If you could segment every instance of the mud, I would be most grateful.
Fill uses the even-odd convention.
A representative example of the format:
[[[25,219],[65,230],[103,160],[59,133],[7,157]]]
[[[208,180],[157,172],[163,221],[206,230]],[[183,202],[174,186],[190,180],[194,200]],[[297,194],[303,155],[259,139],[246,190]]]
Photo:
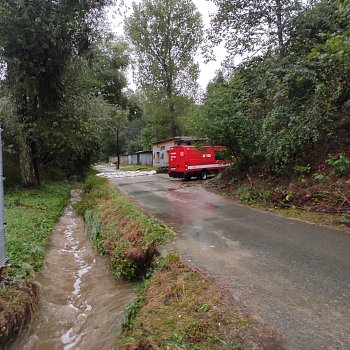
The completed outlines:
[[[129,285],[117,281],[108,270],[108,261],[96,254],[86,236],[82,218],[77,215],[70,204],[66,209],[55,229],[51,241],[51,245],[47,253],[43,270],[38,279],[42,287],[43,298],[40,306],[31,323],[22,333],[15,343],[10,346],[9,350],[66,350],[113,349],[116,339],[120,332],[125,307],[134,297],[134,293]]]

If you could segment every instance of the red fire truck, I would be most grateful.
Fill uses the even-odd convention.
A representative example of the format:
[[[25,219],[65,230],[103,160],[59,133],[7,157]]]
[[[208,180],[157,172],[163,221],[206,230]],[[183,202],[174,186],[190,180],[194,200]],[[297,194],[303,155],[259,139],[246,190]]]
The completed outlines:
[[[232,161],[229,159],[225,159],[226,148],[222,146],[206,146],[202,147],[188,146],[183,146],[175,146],[170,148],[170,153],[168,171],[170,177],[189,179],[192,177],[196,177],[203,180],[207,178],[208,174],[215,173],[230,166]]]

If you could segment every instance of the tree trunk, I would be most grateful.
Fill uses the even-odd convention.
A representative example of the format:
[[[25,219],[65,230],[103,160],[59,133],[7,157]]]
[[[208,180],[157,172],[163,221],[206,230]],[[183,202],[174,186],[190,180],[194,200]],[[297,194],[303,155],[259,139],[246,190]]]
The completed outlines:
[[[173,100],[172,85],[172,80],[168,78],[168,82],[166,90],[167,92],[168,103],[169,111],[170,123],[171,133],[173,137],[179,136],[178,133],[179,129],[177,123],[175,113],[175,105]]]
[[[169,97],[169,111],[170,115],[171,131],[173,137],[179,136],[178,133],[178,128],[175,115],[175,106],[173,101],[171,97]]]
[[[28,138],[25,132],[22,127],[20,127],[18,133],[19,158],[22,183],[22,186],[28,188],[35,188],[39,187],[39,183],[37,178],[35,172],[31,148],[28,142]]]
[[[283,59],[284,57],[284,50],[283,31],[284,27],[283,29],[282,11],[283,11],[282,7],[281,0],[276,0],[276,16],[277,22],[276,20],[277,27],[277,31],[279,50],[280,58]]]
[[[39,154],[38,150],[37,143],[35,140],[31,140],[30,144],[31,152],[33,163],[34,171],[37,184],[38,188],[39,187],[41,183],[40,179],[40,175],[39,171],[40,163]]]

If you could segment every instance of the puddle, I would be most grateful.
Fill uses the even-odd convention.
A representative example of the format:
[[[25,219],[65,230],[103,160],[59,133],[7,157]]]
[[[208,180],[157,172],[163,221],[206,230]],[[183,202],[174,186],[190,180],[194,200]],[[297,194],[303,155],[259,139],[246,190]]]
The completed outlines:
[[[71,205],[69,205],[56,226],[51,239],[51,245],[47,252],[43,269],[37,280],[42,286],[42,302],[31,323],[22,333],[15,343],[10,346],[9,350],[68,350],[72,349],[79,350],[114,349],[116,339],[120,332],[125,307],[134,297],[134,293],[129,285],[119,282],[114,278],[108,268],[108,261],[96,254],[86,236],[82,218],[76,214]]]

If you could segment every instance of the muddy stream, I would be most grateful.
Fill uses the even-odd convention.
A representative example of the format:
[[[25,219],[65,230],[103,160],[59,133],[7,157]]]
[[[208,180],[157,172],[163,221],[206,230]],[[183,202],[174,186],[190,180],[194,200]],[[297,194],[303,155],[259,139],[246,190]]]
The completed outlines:
[[[105,350],[114,349],[117,336],[120,332],[125,307],[134,297],[134,293],[130,286],[117,281],[108,268],[108,260],[101,257],[93,250],[84,230],[84,220],[76,214],[70,204],[65,210],[54,230],[51,240],[51,245],[47,252],[43,269],[37,279],[42,287],[42,302],[32,321],[22,333],[15,343],[10,346],[9,350],[68,350],[73,349],[80,350],[101,349]],[[72,194],[72,201],[76,200],[76,195]]]

